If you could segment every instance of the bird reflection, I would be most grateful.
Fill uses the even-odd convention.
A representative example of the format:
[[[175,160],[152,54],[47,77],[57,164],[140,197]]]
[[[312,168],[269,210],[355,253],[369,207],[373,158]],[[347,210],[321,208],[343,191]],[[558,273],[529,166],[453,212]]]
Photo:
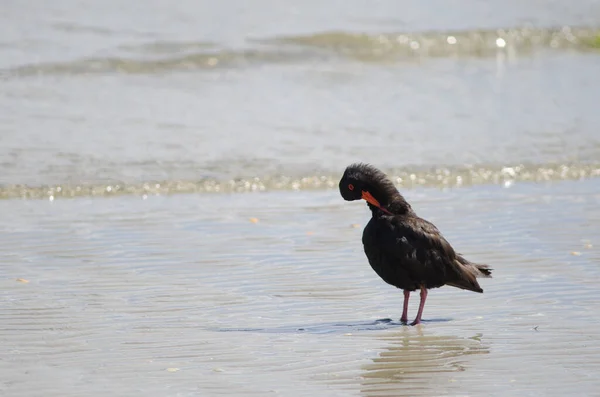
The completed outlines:
[[[452,372],[469,370],[471,359],[469,355],[489,354],[489,347],[481,341],[481,335],[476,335],[470,338],[459,338],[451,336],[427,335],[420,329],[404,329],[382,338],[389,343],[381,353],[370,363],[363,366],[363,370],[361,390],[364,396],[393,396],[414,395],[422,393],[426,395],[433,395],[444,390],[452,380]]]

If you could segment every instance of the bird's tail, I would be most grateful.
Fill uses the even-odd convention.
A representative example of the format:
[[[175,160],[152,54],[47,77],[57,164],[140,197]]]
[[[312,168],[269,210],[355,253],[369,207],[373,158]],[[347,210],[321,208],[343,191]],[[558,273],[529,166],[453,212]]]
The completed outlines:
[[[480,274],[478,277],[488,278],[492,278],[491,274],[493,269],[491,269],[488,265],[482,264],[469,263],[473,266],[478,270]]]
[[[472,263],[460,256],[458,256],[456,261],[457,279],[453,280],[447,284],[455,287],[480,293],[483,293],[483,290],[478,283],[476,279],[480,277],[487,278],[491,278],[492,269],[488,265]]]

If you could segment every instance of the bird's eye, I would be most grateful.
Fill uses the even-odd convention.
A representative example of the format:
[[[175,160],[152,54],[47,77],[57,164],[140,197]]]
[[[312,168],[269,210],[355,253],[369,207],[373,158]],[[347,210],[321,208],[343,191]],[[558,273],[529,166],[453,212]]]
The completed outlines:
[[[354,189],[354,185],[352,184],[348,184],[348,189],[351,191],[355,190]]]

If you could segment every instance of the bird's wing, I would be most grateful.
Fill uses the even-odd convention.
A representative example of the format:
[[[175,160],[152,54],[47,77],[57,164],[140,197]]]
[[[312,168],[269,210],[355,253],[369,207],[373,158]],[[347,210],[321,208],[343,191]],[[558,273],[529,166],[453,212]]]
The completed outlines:
[[[455,272],[455,263],[457,255],[452,247],[445,239],[434,225],[427,221],[416,216],[408,217],[388,217],[389,222],[380,222],[380,231],[379,235],[381,248],[390,257],[394,258],[411,276],[414,280],[431,280],[435,284],[446,281],[448,272]]]

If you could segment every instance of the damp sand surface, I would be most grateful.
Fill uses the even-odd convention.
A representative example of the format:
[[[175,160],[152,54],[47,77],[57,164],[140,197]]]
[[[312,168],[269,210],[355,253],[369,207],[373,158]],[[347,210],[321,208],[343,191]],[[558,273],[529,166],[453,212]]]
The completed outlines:
[[[420,215],[436,223],[458,250],[470,258],[494,266],[494,278],[482,280],[484,295],[446,287],[431,291],[422,325],[414,327],[400,325],[402,292],[383,283],[369,267],[359,239],[370,214],[364,204],[341,202],[336,191],[154,196],[148,197],[80,198],[68,200],[1,200],[0,277],[1,317],[0,390],[8,396],[121,395],[341,395],[349,396],[422,395],[592,395],[600,388],[599,305],[596,281],[600,275],[600,196],[598,180],[546,184],[522,183],[510,187],[482,186],[449,190],[418,188],[405,193]],[[415,315],[418,298],[413,293],[409,315]]]

